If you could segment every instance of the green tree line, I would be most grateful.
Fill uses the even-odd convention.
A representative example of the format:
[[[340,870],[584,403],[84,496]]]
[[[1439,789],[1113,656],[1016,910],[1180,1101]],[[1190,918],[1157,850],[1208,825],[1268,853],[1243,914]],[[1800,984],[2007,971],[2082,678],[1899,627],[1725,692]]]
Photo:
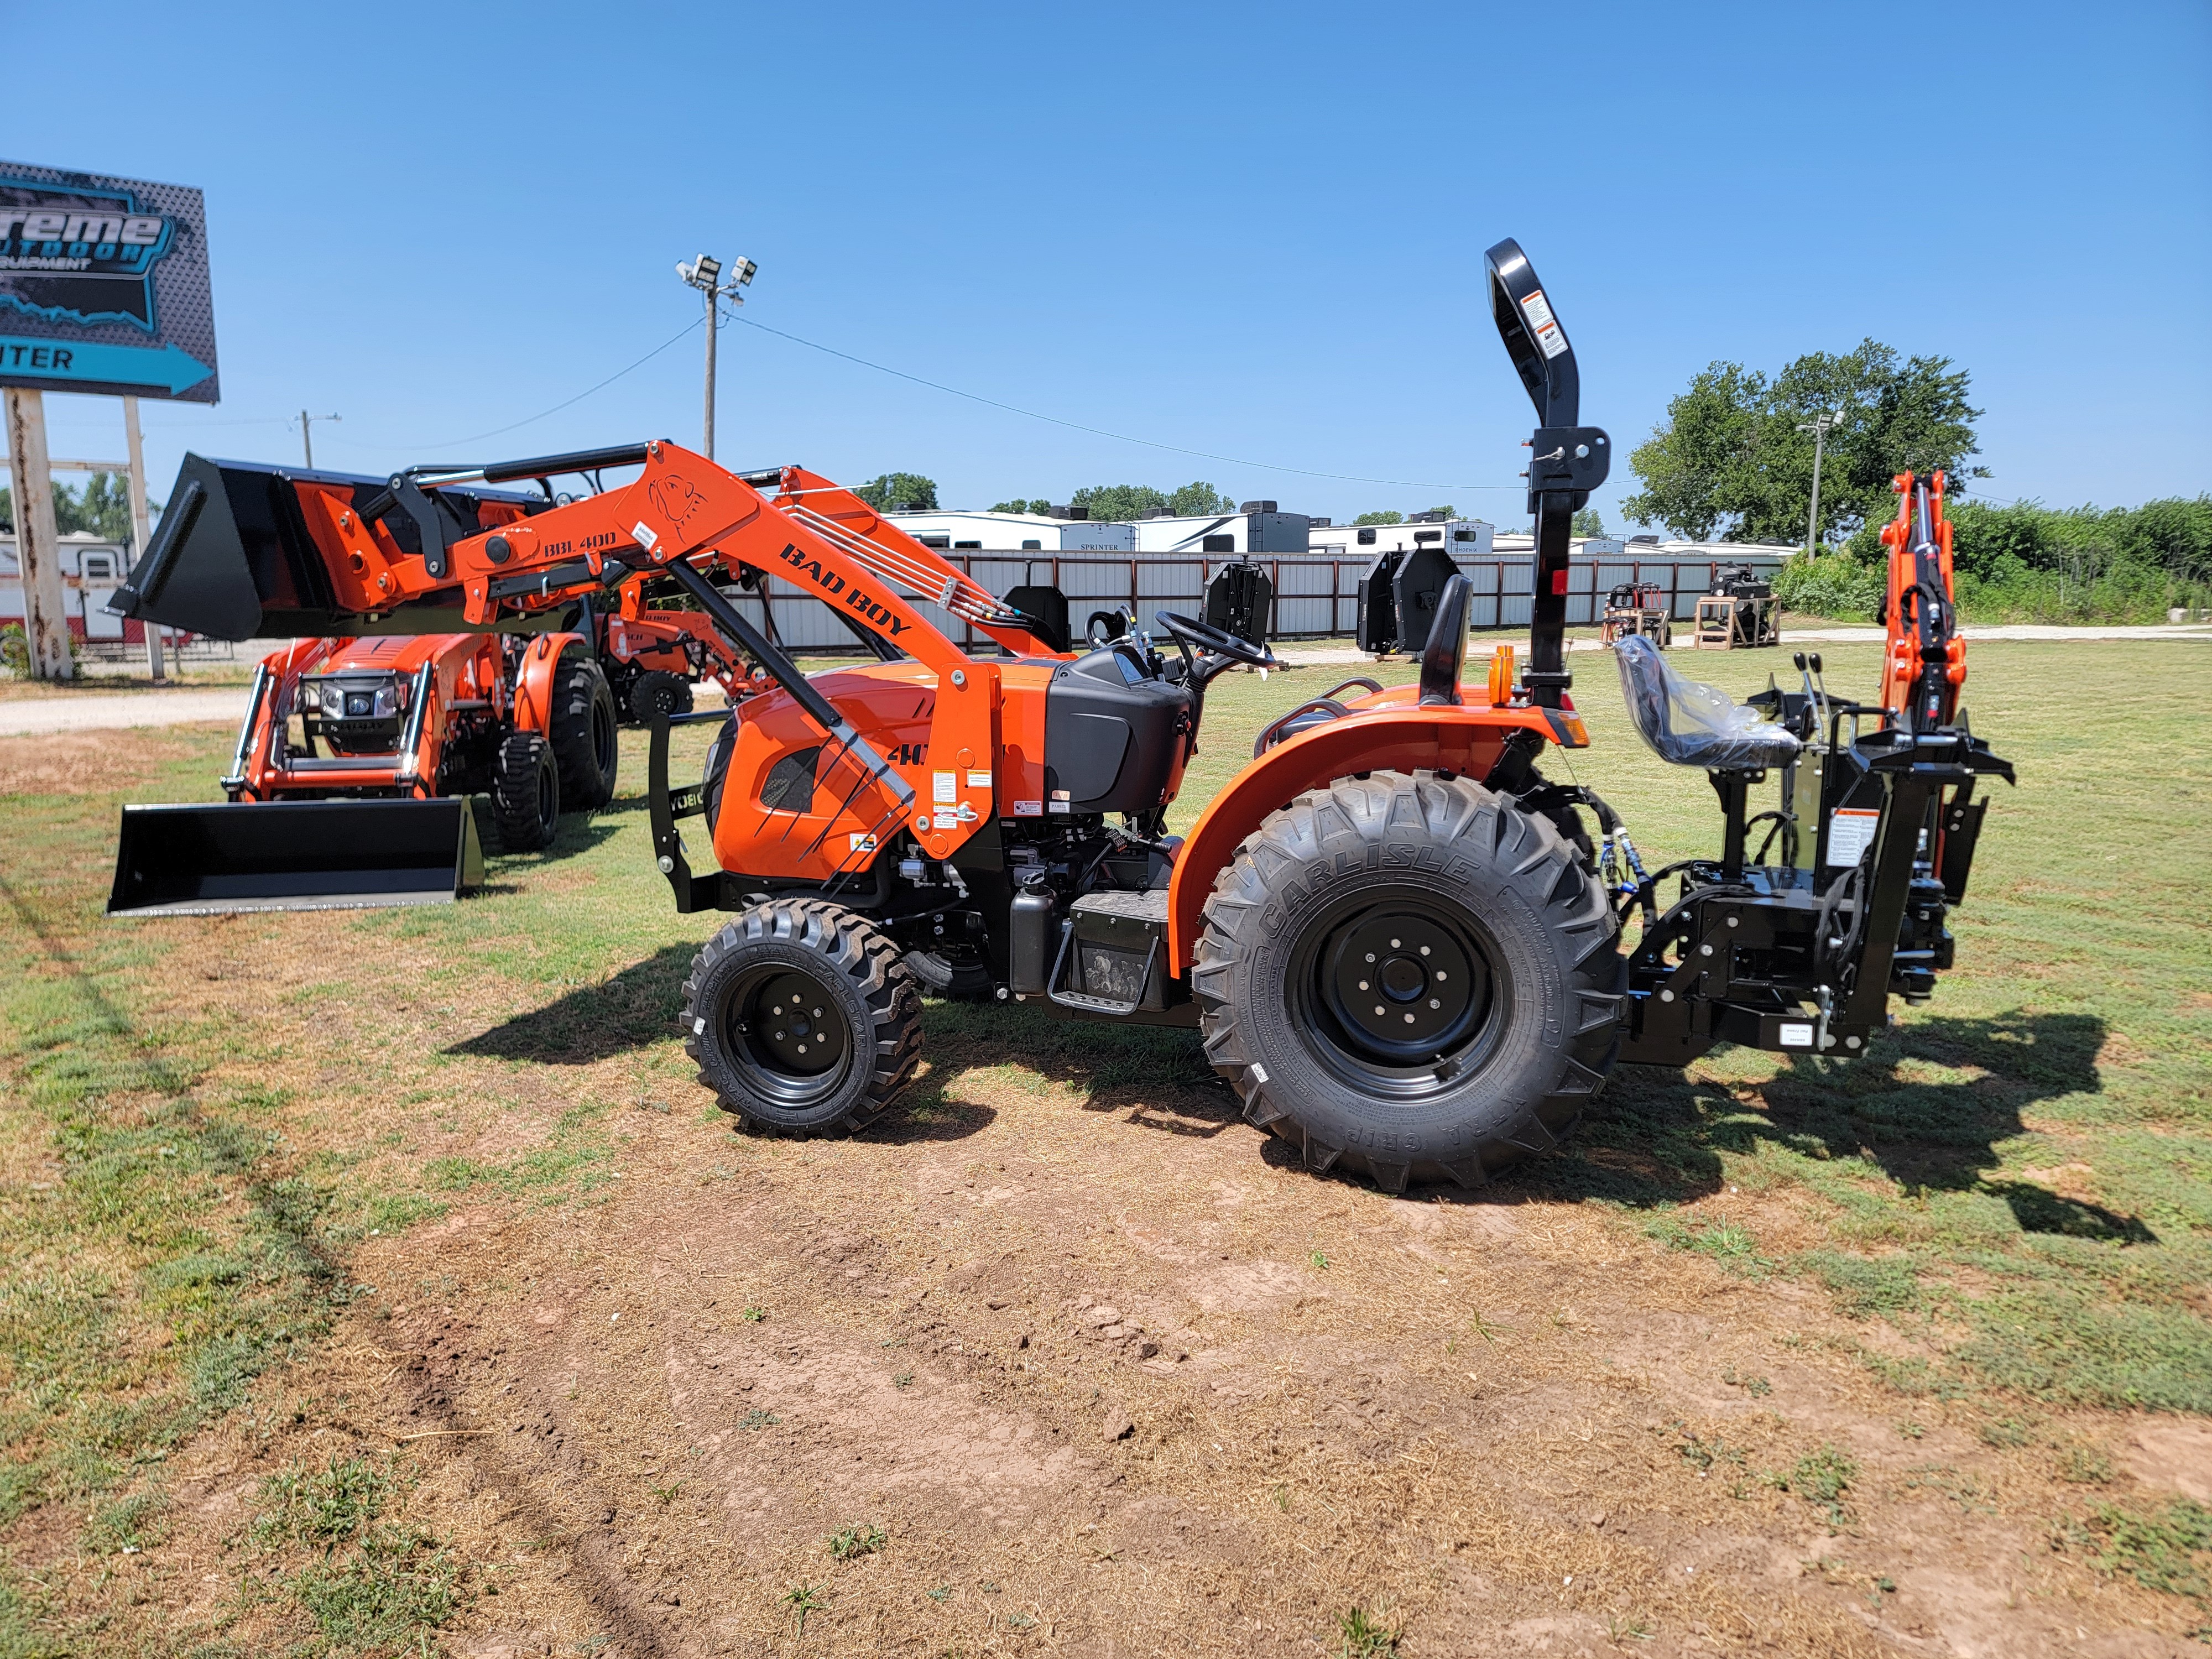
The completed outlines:
[[[64,534],[87,533],[129,545],[131,532],[127,477],[120,474],[95,471],[80,489],[58,482],[53,486],[58,532]],[[0,531],[14,532],[12,489],[0,485]],[[152,516],[158,520],[159,506],[149,503]]]
[[[2052,509],[2033,501],[2002,504],[1953,498],[1946,506],[1954,531],[1954,585],[1961,615],[1982,622],[2162,622],[2169,608],[2212,604],[2212,494],[2154,500],[2135,507]],[[1877,614],[1885,589],[1887,553],[1880,540],[1881,524],[1895,512],[1893,495],[1890,513],[1865,523],[1840,548],[1810,562],[1794,559],[1778,577],[1777,588],[1789,608],[1808,614],[1870,619]]]

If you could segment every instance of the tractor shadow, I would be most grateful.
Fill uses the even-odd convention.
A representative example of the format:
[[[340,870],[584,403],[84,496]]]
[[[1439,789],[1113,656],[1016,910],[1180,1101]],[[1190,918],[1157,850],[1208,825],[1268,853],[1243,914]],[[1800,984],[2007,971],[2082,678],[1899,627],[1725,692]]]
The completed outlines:
[[[621,824],[603,822],[606,813],[564,815],[559,822],[552,845],[544,849],[508,853],[501,848],[496,828],[486,811],[478,811],[477,829],[488,869],[505,873],[548,864],[556,864],[597,848],[621,831]]]
[[[482,1057],[553,1065],[586,1065],[650,1046],[679,1034],[684,981],[698,947],[690,944],[670,945],[599,984],[571,991],[544,1006],[521,1013],[441,1051],[449,1055]]]
[[[2023,1113],[2038,1102],[2101,1091],[2096,1058],[2108,1035],[2106,1021],[2091,1014],[2014,1012],[1989,1019],[1922,1019],[1880,1040],[1867,1057],[1847,1061],[1795,1055],[1767,1082],[1727,1085],[1646,1066],[1622,1066],[1595,1107],[1559,1148],[1502,1178],[1496,1196],[1507,1201],[1601,1200],[1638,1208],[1692,1201],[1724,1188],[1723,1158],[1777,1146],[1820,1160],[1856,1159],[1876,1166],[1907,1195],[1979,1188],[2007,1200],[2023,1231],[2131,1243],[2154,1242],[2142,1222],[2022,1182],[1988,1179],[2002,1162],[1996,1146],[2024,1133]]]
[[[1195,1030],[1066,1018],[1030,1005],[944,1000],[925,1004],[924,1049],[933,1076],[951,1079],[969,1072],[994,1073],[1032,1088],[1035,1079],[1075,1094],[1077,1110],[1117,1114],[1134,1127],[1183,1138],[1209,1139],[1243,1122],[1236,1096],[1206,1064]]]

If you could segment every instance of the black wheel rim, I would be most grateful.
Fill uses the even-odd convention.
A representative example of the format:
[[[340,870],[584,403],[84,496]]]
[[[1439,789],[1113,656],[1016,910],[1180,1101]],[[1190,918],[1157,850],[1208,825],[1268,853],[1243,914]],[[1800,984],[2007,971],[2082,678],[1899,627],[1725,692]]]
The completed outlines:
[[[539,767],[537,773],[537,807],[538,823],[549,830],[556,823],[558,813],[557,775],[549,763]]]
[[[836,1093],[849,1073],[854,1054],[847,1015],[830,985],[809,972],[784,964],[772,963],[756,966],[738,979],[724,1006],[725,1047],[748,1085],[762,1096],[784,1107],[800,1108]]]
[[[1292,1025],[1314,1056],[1339,1078],[1379,1097],[1412,1104],[1455,1086],[1493,1053],[1510,1005],[1510,990],[1496,971],[1497,942],[1478,917],[1440,894],[1401,893],[1348,900],[1313,918],[1302,933],[1287,986]]]

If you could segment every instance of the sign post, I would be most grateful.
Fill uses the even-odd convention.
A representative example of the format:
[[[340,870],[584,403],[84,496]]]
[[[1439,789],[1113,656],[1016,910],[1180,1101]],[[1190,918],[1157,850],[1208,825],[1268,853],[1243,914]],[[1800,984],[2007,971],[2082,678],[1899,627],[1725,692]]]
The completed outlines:
[[[149,510],[138,413],[138,399],[133,395],[123,398],[127,449],[129,501],[132,524],[131,568],[144,557],[150,541]],[[151,679],[158,684],[166,676],[159,626],[149,620],[143,624],[148,665]]]
[[[49,391],[121,396],[131,445],[133,561],[143,556],[149,538],[135,400],[145,397],[215,404],[220,398],[202,192],[185,187],[0,161],[0,388],[4,388],[19,562],[32,676],[66,679],[71,665],[41,393]],[[149,659],[159,678],[159,642],[149,629]]]
[[[13,489],[13,514],[17,567],[24,599],[24,626],[31,678],[67,680],[74,674],[68,626],[41,392],[9,386],[3,392]]]

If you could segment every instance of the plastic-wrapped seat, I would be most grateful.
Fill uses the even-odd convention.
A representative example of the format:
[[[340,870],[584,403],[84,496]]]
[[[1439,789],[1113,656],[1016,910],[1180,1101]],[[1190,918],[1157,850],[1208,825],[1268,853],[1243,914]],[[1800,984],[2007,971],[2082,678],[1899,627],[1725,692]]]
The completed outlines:
[[[1675,671],[1653,641],[1638,635],[1620,639],[1613,647],[1627,708],[1646,744],[1661,757],[1673,763],[1715,770],[1754,770],[1784,766],[1797,757],[1802,746],[1797,738],[1784,727],[1761,720],[1757,710],[1738,704],[1717,687],[1688,679]]]

